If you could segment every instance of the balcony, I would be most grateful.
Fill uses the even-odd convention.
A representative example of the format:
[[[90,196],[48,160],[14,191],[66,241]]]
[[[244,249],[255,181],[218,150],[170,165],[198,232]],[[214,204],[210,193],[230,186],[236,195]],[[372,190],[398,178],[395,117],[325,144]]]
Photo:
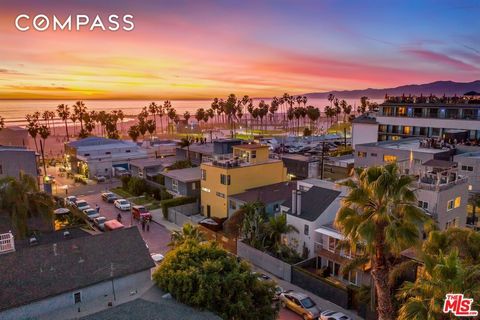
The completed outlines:
[[[335,256],[339,257],[341,260],[346,259],[352,259],[356,256],[350,251],[352,250],[347,250],[338,248],[338,243],[334,248],[331,243],[329,244],[322,241],[316,242],[318,241],[314,242],[314,251],[317,255],[322,256],[332,257]]]

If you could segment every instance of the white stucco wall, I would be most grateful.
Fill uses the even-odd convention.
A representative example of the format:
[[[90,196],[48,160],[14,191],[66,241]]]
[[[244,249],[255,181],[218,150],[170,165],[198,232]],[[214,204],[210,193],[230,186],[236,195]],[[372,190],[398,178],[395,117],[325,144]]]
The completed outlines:
[[[358,123],[352,122],[352,146],[354,150],[357,144],[360,144],[376,142],[378,141],[378,124],[364,123]]]

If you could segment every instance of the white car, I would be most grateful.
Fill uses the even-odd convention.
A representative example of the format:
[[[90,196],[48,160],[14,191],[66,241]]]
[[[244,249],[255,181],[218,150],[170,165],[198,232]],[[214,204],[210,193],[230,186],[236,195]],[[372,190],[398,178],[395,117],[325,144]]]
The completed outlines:
[[[65,198],[65,204],[68,205],[73,205],[71,206],[75,205],[76,201],[77,201],[77,197],[75,196],[69,196]]]
[[[94,224],[100,231],[104,231],[104,224],[107,219],[105,217],[101,216],[94,218],[93,222]]]
[[[156,253],[152,253],[151,256],[152,259],[154,260],[155,264],[159,264],[163,261],[164,257],[162,254]]]
[[[320,316],[320,320],[352,320],[352,318],[348,316],[343,313],[329,310],[325,310],[327,311],[323,311]]]
[[[117,199],[119,200],[115,200],[114,204],[116,208],[117,208],[123,211],[127,211],[131,210],[131,203],[124,199]]]
[[[100,216],[98,212],[94,209],[88,208],[90,209],[83,210],[83,211],[86,215],[90,221],[92,221],[96,218]]]
[[[84,200],[77,200],[75,204],[76,208],[82,211],[87,210],[85,209],[89,209],[91,208],[88,203]]]

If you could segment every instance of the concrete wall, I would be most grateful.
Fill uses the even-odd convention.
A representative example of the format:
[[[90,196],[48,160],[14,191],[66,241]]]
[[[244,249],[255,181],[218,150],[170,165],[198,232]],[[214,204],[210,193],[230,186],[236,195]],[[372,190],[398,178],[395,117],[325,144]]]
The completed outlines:
[[[38,173],[35,151],[19,150],[10,150],[6,149],[1,151],[0,152],[0,177],[5,177],[10,176],[18,179],[20,175],[20,171],[35,178],[37,177]]]
[[[173,207],[168,208],[168,220],[178,225],[178,226],[182,226],[186,223],[197,224],[196,220],[192,219],[191,216],[199,213],[199,206],[196,202]]]
[[[377,142],[378,138],[378,124],[363,123],[359,123],[353,122],[352,125],[352,146],[355,151],[357,145],[366,143]]]
[[[108,303],[128,299],[135,290],[140,294],[151,285],[151,277],[150,270],[146,270],[141,272],[113,280],[113,286],[111,281],[106,281],[84,288],[61,294],[35,302],[16,308],[7,310],[0,313],[1,320],[13,320],[45,316],[52,313],[59,312],[70,313],[75,310],[78,315],[84,315],[76,310],[80,307],[80,312],[87,311],[94,304],[97,308],[99,304],[103,304],[105,309],[108,308]],[[82,302],[75,304],[73,294],[76,292],[81,292]],[[115,288],[115,301],[114,299],[113,288]],[[63,281],[61,278],[57,281]]]
[[[237,255],[242,258],[263,269],[286,281],[291,282],[291,265],[280,260],[250,246],[239,240],[237,242]]]

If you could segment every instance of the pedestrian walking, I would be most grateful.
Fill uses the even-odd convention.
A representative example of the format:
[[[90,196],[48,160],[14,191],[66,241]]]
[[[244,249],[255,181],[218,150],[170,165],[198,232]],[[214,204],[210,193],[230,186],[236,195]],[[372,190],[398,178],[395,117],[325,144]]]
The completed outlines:
[[[99,208],[98,204],[96,204],[96,212],[99,213],[100,211],[100,206]]]
[[[142,218],[142,223],[141,221],[142,225],[142,231],[145,231],[145,227],[146,223],[144,218]]]
[[[150,229],[150,219],[146,219],[146,227],[148,233]]]

